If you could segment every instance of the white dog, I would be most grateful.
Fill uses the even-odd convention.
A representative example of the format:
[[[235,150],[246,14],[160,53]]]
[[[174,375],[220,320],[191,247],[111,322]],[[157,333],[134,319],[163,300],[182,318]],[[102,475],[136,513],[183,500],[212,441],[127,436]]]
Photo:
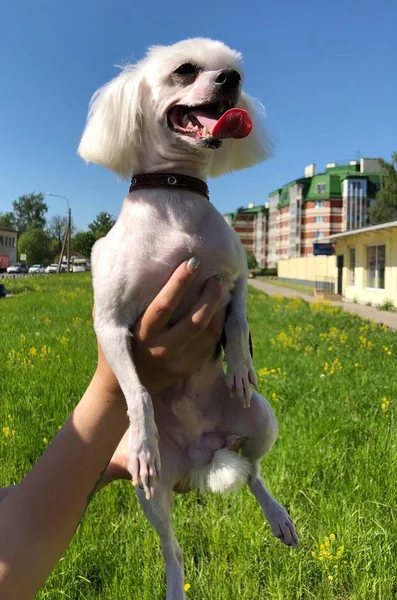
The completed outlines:
[[[247,483],[262,508],[274,534],[288,545],[297,545],[295,528],[285,509],[271,496],[260,476],[260,459],[272,447],[277,435],[277,422],[270,406],[251,386],[256,380],[249,349],[249,332],[246,318],[247,264],[245,252],[238,237],[207,199],[206,178],[251,166],[265,159],[268,153],[267,139],[262,127],[260,106],[240,90],[243,78],[241,55],[220,42],[206,39],[190,39],[168,47],[151,47],[146,57],[135,65],[124,68],[121,74],[94,94],[78,152],[85,160],[105,166],[124,178],[133,176],[131,188],[116,224],[106,237],[95,243],[92,259],[96,313],[95,329],[109,364],[117,377],[126,399],[130,421],[129,467],[135,483],[141,481],[144,489],[136,488],[142,508],[159,534],[166,564],[168,600],[184,599],[182,555],[171,526],[172,491],[175,487],[227,492]],[[228,304],[228,315],[225,324],[225,357],[228,372],[224,375],[221,356],[214,356],[191,378],[152,398],[140,382],[132,360],[130,329],[179,264],[193,255],[202,262],[194,286],[174,318],[185,316],[198,298],[205,280],[220,273],[224,292],[220,307]]]

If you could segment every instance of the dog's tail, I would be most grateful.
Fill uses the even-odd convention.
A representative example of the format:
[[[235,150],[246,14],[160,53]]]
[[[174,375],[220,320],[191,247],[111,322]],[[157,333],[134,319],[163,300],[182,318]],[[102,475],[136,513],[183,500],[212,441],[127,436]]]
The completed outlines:
[[[246,483],[251,472],[251,464],[248,459],[226,448],[222,448],[215,451],[211,460],[207,465],[193,467],[188,476],[190,486],[204,492],[209,491],[222,494],[230,492],[236,492]]]

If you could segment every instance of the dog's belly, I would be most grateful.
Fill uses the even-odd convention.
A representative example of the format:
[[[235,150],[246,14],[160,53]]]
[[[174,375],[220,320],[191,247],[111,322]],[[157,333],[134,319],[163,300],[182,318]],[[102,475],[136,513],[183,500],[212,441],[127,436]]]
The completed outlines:
[[[209,360],[200,370],[188,380],[177,383],[161,394],[154,397],[153,402],[156,422],[160,435],[164,435],[175,443],[182,451],[187,452],[189,447],[197,443],[204,434],[210,434],[222,431],[222,434],[234,433],[234,431],[225,431],[222,425],[222,416],[227,409],[228,395],[225,391],[225,386],[221,358]]]

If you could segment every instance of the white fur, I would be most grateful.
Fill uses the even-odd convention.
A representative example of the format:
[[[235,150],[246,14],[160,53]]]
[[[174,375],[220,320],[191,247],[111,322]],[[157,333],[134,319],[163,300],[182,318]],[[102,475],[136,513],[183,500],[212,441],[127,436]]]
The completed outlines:
[[[192,487],[203,493],[208,491],[221,494],[239,491],[244,484],[246,483],[251,472],[251,464],[249,460],[228,449],[223,448],[216,451],[215,452],[211,461],[208,465],[193,468],[190,472],[186,483]]]
[[[247,439],[244,458],[225,450],[217,450],[208,469],[191,474],[198,486],[219,492],[238,488],[246,479],[276,531],[280,531],[285,543],[292,544],[296,539],[293,527],[280,511],[271,511],[276,504],[258,475],[258,462],[274,439],[275,428],[271,410],[263,399],[254,396],[254,406],[248,409],[255,377],[248,341],[248,325],[245,313],[247,270],[246,254],[238,237],[210,202],[192,191],[150,189],[128,194],[116,224],[109,233],[95,244],[92,256],[96,333],[107,360],[118,380],[126,400],[130,420],[129,469],[135,482],[141,481],[145,492],[136,489],[143,509],[159,533],[166,563],[168,600],[184,600],[182,557],[171,526],[172,488],[187,475],[185,449],[207,432],[218,431]],[[125,178],[141,173],[170,172],[206,178],[253,165],[265,159],[269,152],[269,143],[261,124],[263,114],[258,105],[238,88],[238,105],[248,109],[254,124],[254,131],[243,140],[226,139],[218,150],[202,148],[192,138],[186,139],[168,126],[167,112],[175,104],[194,106],[212,102],[217,71],[232,67],[242,75],[241,55],[220,42],[204,39],[192,39],[167,47],[153,47],[137,65],[125,67],[121,74],[94,94],[78,152],[86,160],[106,167]],[[228,318],[225,324],[227,373],[225,380],[220,360],[208,361],[190,381],[181,382],[153,399],[141,383],[133,361],[130,328],[168,280],[176,267],[194,255],[201,260],[200,269],[174,314],[175,321],[190,315],[207,279],[223,274],[223,293],[218,310],[229,304]],[[181,63],[193,61],[200,66],[200,73],[192,83],[180,85],[172,73]],[[177,400],[187,391],[191,405],[190,418]],[[200,322],[191,322],[192,331],[199,332]],[[162,442],[162,453],[160,466],[159,435]]]
[[[170,136],[164,122],[167,110],[174,103],[196,104],[205,102],[209,81],[217,71],[226,66],[231,66],[243,74],[241,55],[220,42],[206,39],[191,39],[169,47],[157,46],[150,48],[145,58],[136,64],[124,66],[120,74],[94,94],[91,101],[86,127],[78,149],[79,154],[88,162],[92,162],[108,168],[124,178],[128,178],[133,174],[163,170],[178,156],[193,163],[193,172],[199,175],[216,177],[224,173],[245,168],[262,161],[271,153],[271,142],[263,127],[264,108],[243,92],[238,106],[249,110],[254,126],[251,135],[241,140],[225,140],[218,151],[198,156],[187,157],[184,149],[177,146]],[[183,89],[170,85],[169,76],[177,66],[192,59],[204,69],[194,83]]]

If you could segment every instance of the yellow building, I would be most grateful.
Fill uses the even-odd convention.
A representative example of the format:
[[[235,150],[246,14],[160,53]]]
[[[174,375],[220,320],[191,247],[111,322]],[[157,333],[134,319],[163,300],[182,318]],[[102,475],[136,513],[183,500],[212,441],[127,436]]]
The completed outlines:
[[[336,264],[336,290],[346,298],[364,304],[380,305],[391,302],[397,307],[397,221],[376,225],[332,235],[328,239],[335,244]]]

